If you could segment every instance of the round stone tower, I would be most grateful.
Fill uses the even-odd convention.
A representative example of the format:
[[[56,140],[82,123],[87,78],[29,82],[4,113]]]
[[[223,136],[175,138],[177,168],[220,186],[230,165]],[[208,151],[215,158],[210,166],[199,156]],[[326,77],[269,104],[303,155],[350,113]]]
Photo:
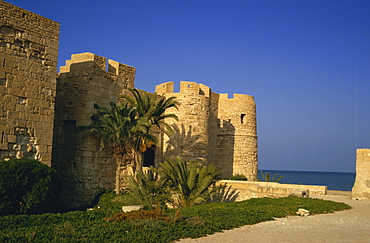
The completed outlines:
[[[179,156],[186,160],[205,160],[210,163],[214,163],[223,174],[223,177],[228,178],[235,174],[243,174],[251,181],[257,180],[258,162],[257,151],[256,114],[256,105],[252,96],[241,94],[234,94],[234,98],[228,98],[228,94],[218,94],[211,92],[210,88],[204,85],[191,82],[182,81],[180,84],[180,92],[174,93],[174,82],[168,82],[156,86],[156,94],[168,97],[174,96],[180,104],[178,110],[172,109],[167,112],[177,114],[179,122],[172,119],[167,122],[174,127],[175,133],[169,135],[165,134],[161,140],[160,148],[156,155],[162,159],[166,157]]]
[[[211,93],[210,88],[204,85],[186,81],[180,81],[180,92],[174,94],[174,83],[172,82],[164,83],[156,86],[156,94],[167,97],[175,96],[180,105],[178,110],[174,109],[167,111],[170,113],[174,113],[178,116],[179,121],[170,118],[167,122],[173,126],[174,130],[174,134],[164,134],[162,147],[163,149],[163,157],[179,156],[186,160],[205,160],[211,162],[215,159],[210,150],[210,145],[212,144],[216,145],[216,140],[212,142],[212,138],[210,130],[210,125]]]
[[[219,122],[217,145],[217,163],[219,166],[223,166],[224,176],[228,177],[234,174],[243,174],[251,181],[257,180],[258,162],[257,134],[256,125],[256,105],[252,96],[241,94],[234,94],[233,98],[228,98],[228,94],[219,94],[218,111]]]

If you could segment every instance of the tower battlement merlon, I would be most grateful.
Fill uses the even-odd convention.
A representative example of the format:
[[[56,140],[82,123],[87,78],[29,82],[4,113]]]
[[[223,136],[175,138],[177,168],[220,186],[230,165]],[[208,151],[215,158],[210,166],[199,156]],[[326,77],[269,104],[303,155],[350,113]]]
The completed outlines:
[[[85,53],[72,54],[70,60],[66,60],[66,65],[60,67],[60,73],[64,73],[69,72],[71,71],[71,67],[73,64],[82,63],[87,63],[91,64],[92,63],[98,67],[99,68],[105,71],[106,69],[106,65],[107,59],[105,58],[89,52],[85,52]],[[83,68],[87,68],[91,66],[87,66]]]
[[[194,82],[190,81],[180,81],[180,93],[183,94],[204,95],[202,96],[209,97],[210,97],[211,91],[211,90],[208,86]]]
[[[168,82],[166,82],[158,85],[155,87],[155,91],[158,95],[162,95],[170,93],[174,93],[174,82],[172,81]]]
[[[118,77],[118,81],[119,83],[123,83],[125,84],[125,88],[134,88],[134,84],[136,71],[136,68],[125,64],[120,63],[116,61],[109,59],[108,62],[108,72],[113,74]]]
[[[246,102],[253,102],[254,104],[254,97],[250,95],[242,94],[238,94],[234,93],[232,98],[229,98],[229,94],[225,93],[220,93],[219,96],[220,100],[231,101]]]
[[[127,72],[136,72],[136,68],[128,65],[127,64],[123,64],[113,60],[109,59],[108,60],[108,72],[112,73],[118,76],[127,74]]]
[[[211,90],[208,86],[194,82],[190,81],[180,81],[180,92],[178,92],[178,94],[182,94],[201,95],[209,98],[211,95]],[[160,95],[172,93],[174,93],[174,82],[173,81],[160,84],[156,86],[155,92]]]

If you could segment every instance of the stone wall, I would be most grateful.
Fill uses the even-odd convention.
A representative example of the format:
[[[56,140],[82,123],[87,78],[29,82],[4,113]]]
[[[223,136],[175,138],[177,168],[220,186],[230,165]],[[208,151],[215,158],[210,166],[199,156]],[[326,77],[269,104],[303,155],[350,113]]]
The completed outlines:
[[[228,94],[220,94],[219,99],[218,111],[219,125],[218,129],[217,160],[217,164],[223,165],[225,177],[229,177],[234,174],[243,174],[251,181],[257,180],[258,162],[257,136],[256,121],[256,105],[252,96],[241,94],[234,94],[232,98],[228,98]]]
[[[232,180],[222,180],[217,183],[220,184],[225,184],[240,193],[236,201],[241,201],[246,200],[252,198],[261,198],[265,197],[276,198],[291,196],[305,197],[309,197],[311,195],[327,195],[327,187],[325,186],[306,185],[286,184],[282,184],[275,182],[242,181]]]
[[[15,157],[37,159],[50,166],[51,164],[55,96],[56,94],[56,86],[59,31],[60,25],[56,22],[0,0],[0,159]]]
[[[209,87],[192,82],[181,81],[180,84],[180,93],[174,93],[173,86],[173,82],[166,83],[156,86],[156,94],[168,97],[175,96],[180,105],[178,110],[173,108],[168,110],[168,113],[175,113],[179,119],[178,123],[175,119],[168,119],[167,123],[172,124],[175,132],[174,134],[165,134],[163,141],[163,157],[179,156],[186,160],[202,160],[213,161],[212,151],[209,149],[209,145],[212,141],[210,125],[211,99],[211,93]]]
[[[370,199],[370,149],[368,148],[364,148],[360,149],[356,149],[356,177],[355,181],[354,186],[352,189],[352,198],[355,199],[362,200],[366,199]]]
[[[76,134],[76,130],[78,126],[90,125],[90,117],[95,111],[93,106],[95,102],[101,106],[109,107],[109,101],[117,102],[119,95],[127,92],[126,88],[134,88],[135,68],[96,55],[91,53],[72,54],[71,60],[66,60],[66,65],[60,68],[60,72],[57,87],[56,107],[55,112],[56,116],[55,123],[56,124],[53,157],[53,165],[61,174],[63,178],[63,189],[61,197],[63,203],[70,207],[75,207],[90,203],[99,191],[105,189],[114,189],[116,166],[112,153],[108,153],[99,146],[99,141],[90,135],[82,134]]]
[[[217,94],[212,92],[210,88],[204,85],[185,81],[180,81],[180,92],[174,93],[174,83],[170,82],[164,83],[156,86],[156,93],[168,97],[175,96],[180,105],[178,110],[172,109],[167,112],[177,114],[179,121],[171,120],[167,121],[175,128],[175,133],[169,136],[165,136],[163,140],[163,157],[179,156],[187,160],[205,160],[216,165],[223,172],[223,176],[227,178],[235,174],[244,174],[249,180],[253,181],[257,179],[258,162],[257,153],[256,114],[256,107],[253,96],[238,94],[234,94],[234,98],[229,99],[227,94]]]

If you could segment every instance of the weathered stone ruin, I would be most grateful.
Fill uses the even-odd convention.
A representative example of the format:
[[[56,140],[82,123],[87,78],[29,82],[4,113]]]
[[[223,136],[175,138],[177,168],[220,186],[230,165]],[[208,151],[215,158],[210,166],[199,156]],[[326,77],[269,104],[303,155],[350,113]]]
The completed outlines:
[[[50,166],[52,158],[52,145],[56,88],[59,29],[59,23],[53,21],[5,2],[1,0],[0,5],[0,158],[7,158],[11,157],[37,159]]]
[[[364,148],[360,149],[356,149],[356,177],[355,181],[354,186],[352,189],[352,198],[355,199],[362,200],[366,199],[370,199],[370,149],[368,148]]]

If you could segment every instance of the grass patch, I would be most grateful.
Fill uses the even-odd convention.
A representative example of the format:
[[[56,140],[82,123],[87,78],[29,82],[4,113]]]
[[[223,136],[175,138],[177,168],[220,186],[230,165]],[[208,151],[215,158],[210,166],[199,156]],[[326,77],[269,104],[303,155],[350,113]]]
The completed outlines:
[[[347,204],[318,199],[298,198],[294,197],[273,199],[269,198],[252,199],[241,202],[227,203],[213,203],[182,208],[180,212],[175,210],[168,210],[164,212],[157,212],[162,216],[155,219],[142,217],[142,215],[153,215],[153,213],[139,213],[140,217],[127,217],[124,221],[116,220],[107,221],[106,219],[121,211],[122,206],[132,202],[132,198],[126,195],[103,194],[98,204],[92,211],[77,211],[65,213],[30,215],[12,215],[0,217],[0,242],[170,242],[183,238],[196,238],[224,230],[271,220],[278,217],[284,217],[288,215],[294,215],[298,208],[305,208],[313,214],[328,213],[340,210],[351,209]]]

